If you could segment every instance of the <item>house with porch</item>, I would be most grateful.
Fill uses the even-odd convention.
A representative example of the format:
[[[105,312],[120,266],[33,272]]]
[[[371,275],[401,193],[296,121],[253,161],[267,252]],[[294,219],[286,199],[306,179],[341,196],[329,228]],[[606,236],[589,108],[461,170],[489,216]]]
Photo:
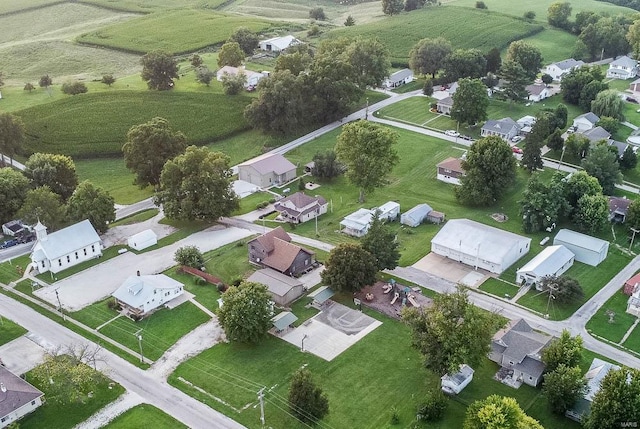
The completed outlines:
[[[460,185],[460,179],[465,173],[461,165],[462,159],[450,157],[441,162],[437,164],[437,174],[436,179],[446,183]]]
[[[411,82],[414,80],[414,74],[412,70],[407,68],[399,70],[393,73],[385,79],[383,83],[383,87],[391,89],[392,88],[396,88]]]
[[[238,179],[245,181],[263,188],[268,188],[272,186],[283,185],[296,178],[296,166],[280,154],[264,154],[238,165]]]
[[[573,121],[573,125],[575,132],[583,133],[594,128],[599,121],[600,117],[591,112],[587,112],[589,113],[582,114],[576,117]]]
[[[138,275],[129,276],[122,284],[112,295],[127,314],[139,318],[146,317],[169,302],[179,297],[184,293],[183,284],[163,274],[153,275],[141,275],[138,271]]]
[[[328,203],[322,196],[309,196],[302,192],[298,192],[280,200],[274,204],[274,209],[279,212],[279,218],[288,222],[295,223],[303,223],[326,213],[328,208]]]
[[[315,263],[315,253],[303,247],[293,244],[291,238],[282,227],[278,227],[248,242],[249,261],[257,265],[273,269],[288,276],[298,276],[311,269]]]
[[[528,94],[527,100],[535,102],[538,102],[549,97],[549,90],[545,84],[532,84],[525,87]]]
[[[436,105],[436,109],[439,113],[447,115],[450,115],[453,107],[453,97],[449,96],[437,101]]]
[[[580,60],[576,60],[572,58],[570,58],[559,62],[553,63],[547,66],[543,69],[543,73],[549,74],[555,81],[561,81],[563,76],[575,69],[577,69],[583,66],[584,62]]]
[[[348,215],[340,222],[341,232],[356,237],[362,237],[368,232],[374,213],[372,210],[361,208],[355,212]]]
[[[4,428],[18,421],[26,415],[32,412],[44,404],[44,393],[20,377],[14,374],[2,365],[0,365],[0,428]]]
[[[520,128],[516,121],[508,117],[497,120],[487,120],[481,129],[481,137],[497,136],[507,141],[518,135]]]
[[[624,80],[634,78],[637,76],[638,70],[638,62],[635,60],[627,56],[622,56],[609,63],[609,69],[607,70],[606,77],[612,79],[622,79]]]

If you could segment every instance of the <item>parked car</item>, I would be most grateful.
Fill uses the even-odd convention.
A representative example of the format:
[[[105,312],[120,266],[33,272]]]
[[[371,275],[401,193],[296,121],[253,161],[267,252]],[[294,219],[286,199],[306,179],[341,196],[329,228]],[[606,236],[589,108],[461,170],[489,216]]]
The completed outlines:
[[[460,136],[459,132],[458,132],[454,130],[446,130],[444,134],[448,136],[454,137],[458,137]]]
[[[522,141],[524,138],[524,137],[517,135],[515,136],[510,140],[515,143]]]
[[[462,139],[470,141],[474,139],[470,136],[466,135],[460,135],[460,139],[461,137]]]
[[[523,152],[524,151],[520,148],[516,146],[513,146],[512,148],[512,152],[516,154],[522,154]]]
[[[574,133],[576,131],[576,127],[575,126],[571,126],[567,129],[567,133],[570,134]]]
[[[14,239],[6,241],[0,245],[0,249],[4,249],[12,247],[18,244],[19,244],[18,240]]]
[[[640,103],[635,98],[631,97],[626,97],[626,101],[629,102],[637,104]]]

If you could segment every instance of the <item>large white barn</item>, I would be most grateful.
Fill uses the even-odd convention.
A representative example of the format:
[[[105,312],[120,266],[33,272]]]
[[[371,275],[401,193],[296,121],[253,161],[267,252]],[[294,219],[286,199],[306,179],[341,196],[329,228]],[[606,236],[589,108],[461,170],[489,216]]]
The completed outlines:
[[[604,240],[567,229],[561,229],[554,238],[553,245],[563,245],[573,253],[575,254],[575,260],[592,266],[596,266],[606,259],[608,253],[609,243]]]
[[[575,258],[574,254],[563,245],[551,246],[546,248],[516,272],[516,283],[529,285],[536,284],[536,289],[540,290],[539,283],[546,276],[560,276],[572,266]]]

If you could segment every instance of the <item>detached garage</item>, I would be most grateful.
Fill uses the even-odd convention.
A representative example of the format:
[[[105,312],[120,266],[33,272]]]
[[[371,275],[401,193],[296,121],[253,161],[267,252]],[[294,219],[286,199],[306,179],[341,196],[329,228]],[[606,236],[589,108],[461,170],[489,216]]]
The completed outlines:
[[[560,276],[572,266],[575,258],[574,254],[563,245],[551,246],[546,248],[516,272],[516,284],[536,285],[536,289],[541,290],[539,287],[540,280],[547,276]]]
[[[553,245],[563,245],[575,255],[575,260],[592,266],[596,266],[606,259],[608,252],[609,243],[607,241],[567,229],[561,229],[554,238]]]
[[[141,232],[132,236],[128,240],[128,246],[135,250],[140,251],[157,244],[157,235],[152,230],[148,229]]]
[[[473,221],[466,219],[453,219],[448,221],[431,241],[431,251],[437,254],[468,265],[495,273],[500,274],[519,259],[529,252],[531,239],[509,232]]]

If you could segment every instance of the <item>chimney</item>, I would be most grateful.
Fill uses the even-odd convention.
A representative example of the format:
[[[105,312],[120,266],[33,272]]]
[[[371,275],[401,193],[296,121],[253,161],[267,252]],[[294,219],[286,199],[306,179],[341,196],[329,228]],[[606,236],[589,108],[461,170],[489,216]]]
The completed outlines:
[[[137,276],[139,277],[141,275],[139,269],[137,272]]]

